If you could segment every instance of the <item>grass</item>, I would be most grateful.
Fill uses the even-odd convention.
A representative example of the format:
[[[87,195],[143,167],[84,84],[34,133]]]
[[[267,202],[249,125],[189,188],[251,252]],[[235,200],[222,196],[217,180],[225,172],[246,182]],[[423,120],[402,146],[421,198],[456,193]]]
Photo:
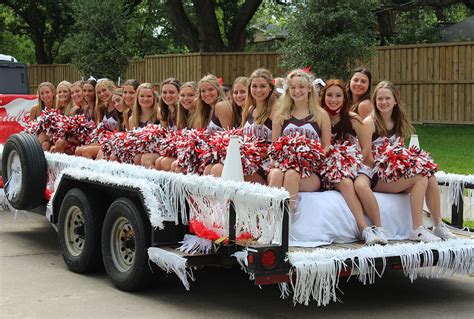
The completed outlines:
[[[415,125],[416,133],[419,139],[420,147],[426,151],[431,153],[435,162],[439,165],[439,170],[450,173],[463,174],[474,174],[474,147],[473,143],[474,131],[474,125]]]

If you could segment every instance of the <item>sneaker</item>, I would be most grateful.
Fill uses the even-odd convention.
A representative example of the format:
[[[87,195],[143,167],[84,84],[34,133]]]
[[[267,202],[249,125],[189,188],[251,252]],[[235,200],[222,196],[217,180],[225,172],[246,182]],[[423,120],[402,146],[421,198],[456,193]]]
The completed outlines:
[[[433,230],[433,234],[442,239],[445,240],[456,238],[457,237],[453,234],[451,232],[448,228],[445,223],[441,222],[439,224],[435,226]]]
[[[376,233],[374,228],[372,227],[366,227],[362,232],[362,236],[364,240],[366,245],[385,244],[387,243],[387,241],[379,237]]]
[[[384,245],[388,243],[387,235],[386,237],[387,231],[382,227],[375,227],[374,230],[376,235],[382,240]]]
[[[442,239],[441,238],[434,235],[424,226],[422,225],[412,231],[409,237],[409,240],[413,241],[424,242],[434,242],[439,241]]]

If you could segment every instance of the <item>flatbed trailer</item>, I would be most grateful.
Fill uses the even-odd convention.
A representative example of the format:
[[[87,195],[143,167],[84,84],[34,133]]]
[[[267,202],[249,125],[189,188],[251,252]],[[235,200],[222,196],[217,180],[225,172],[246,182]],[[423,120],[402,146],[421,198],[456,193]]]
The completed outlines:
[[[364,283],[372,283],[387,270],[402,270],[413,281],[417,276],[436,277],[455,274],[474,274],[474,240],[470,232],[453,229],[458,238],[438,243],[413,243],[405,241],[391,241],[385,246],[366,246],[359,242],[327,245],[315,248],[290,247],[290,221],[288,210],[288,195],[286,191],[243,182],[228,181],[205,176],[185,175],[158,171],[132,165],[102,161],[95,161],[62,154],[43,152],[36,136],[20,133],[11,136],[0,152],[5,195],[12,210],[29,210],[44,215],[58,232],[59,246],[66,265],[71,271],[82,273],[94,271],[103,265],[110,279],[118,289],[135,292],[148,286],[154,273],[164,271],[176,273],[186,288],[190,289],[189,278],[196,267],[216,266],[229,268],[239,264],[256,285],[279,284],[284,297],[292,293],[294,302],[307,304],[314,299],[320,306],[337,300],[336,294],[339,277],[355,276]],[[190,234],[189,220],[200,220],[205,223],[210,219],[221,237],[217,240],[210,240]],[[243,232],[253,235],[249,240],[238,239]]]

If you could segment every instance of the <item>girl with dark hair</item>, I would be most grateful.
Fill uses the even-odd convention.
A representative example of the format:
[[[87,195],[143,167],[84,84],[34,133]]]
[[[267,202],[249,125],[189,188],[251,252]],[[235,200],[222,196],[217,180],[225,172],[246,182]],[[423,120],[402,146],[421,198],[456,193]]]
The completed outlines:
[[[371,86],[372,76],[369,70],[365,68],[361,67],[354,69],[350,77],[350,81],[347,87],[347,90],[350,101],[350,111],[359,114],[363,119],[370,115],[374,109],[374,105],[370,100]]]

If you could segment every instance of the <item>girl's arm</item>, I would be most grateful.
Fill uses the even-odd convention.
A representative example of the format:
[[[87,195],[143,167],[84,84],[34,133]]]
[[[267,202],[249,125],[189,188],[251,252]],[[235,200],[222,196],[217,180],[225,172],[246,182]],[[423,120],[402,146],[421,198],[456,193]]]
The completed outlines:
[[[322,109],[321,116],[321,142],[323,149],[324,147],[325,152],[328,152],[331,144],[331,124],[329,116],[327,112],[323,110]]]
[[[232,125],[232,120],[233,116],[231,107],[228,102],[223,101],[219,101],[215,106],[215,114],[216,116],[219,120],[223,129],[230,129]]]
[[[372,102],[368,99],[361,102],[360,103],[358,109],[358,113],[361,117],[363,119],[367,118],[373,111],[374,109]]]
[[[369,116],[364,119],[363,124],[364,125],[368,135],[369,135],[370,145],[370,151],[365,159],[364,163],[370,167],[372,167],[373,163],[374,163],[374,159],[372,155],[371,149],[372,145],[371,139],[372,135],[375,131],[375,125],[372,116]]]
[[[368,157],[371,153],[371,135],[367,126],[363,123],[361,118],[358,115],[354,114],[355,117],[351,119],[352,126],[357,136],[358,141],[361,148],[363,159],[364,163]]]

